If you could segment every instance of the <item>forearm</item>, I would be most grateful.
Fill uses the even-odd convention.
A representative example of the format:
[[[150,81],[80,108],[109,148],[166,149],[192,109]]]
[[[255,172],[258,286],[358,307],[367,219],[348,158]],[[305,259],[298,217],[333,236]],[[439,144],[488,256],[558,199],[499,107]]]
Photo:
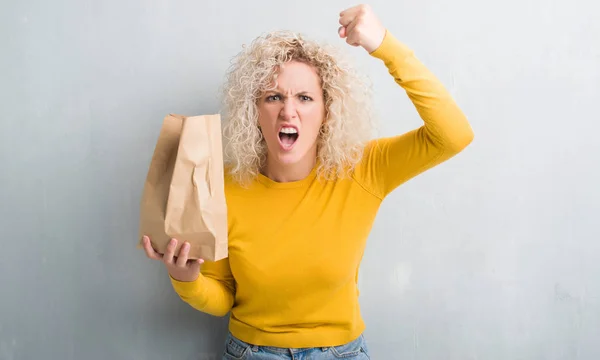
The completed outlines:
[[[379,197],[383,198],[401,184],[423,172],[447,160],[464,149],[473,140],[473,132],[467,119],[443,85],[414,55],[410,49],[393,37],[392,33],[386,32],[383,42],[371,55],[382,60],[395,80],[406,92],[424,122],[421,127],[405,133],[378,139],[370,144],[360,167],[355,172],[354,178]]]
[[[421,137],[442,152],[446,152],[450,155],[457,153],[467,146],[473,139],[473,131],[467,119],[450,94],[443,85],[429,69],[415,57],[413,51],[394,37],[391,33],[387,31],[383,43],[371,55],[382,60],[395,80],[406,92],[424,122],[424,126],[419,131],[423,133]]]
[[[172,284],[176,292],[182,300],[194,308],[205,313],[216,316],[225,316],[232,308],[234,300],[234,289],[229,285],[219,280],[208,277],[200,274],[197,280],[190,282],[181,282],[176,280],[171,277]]]

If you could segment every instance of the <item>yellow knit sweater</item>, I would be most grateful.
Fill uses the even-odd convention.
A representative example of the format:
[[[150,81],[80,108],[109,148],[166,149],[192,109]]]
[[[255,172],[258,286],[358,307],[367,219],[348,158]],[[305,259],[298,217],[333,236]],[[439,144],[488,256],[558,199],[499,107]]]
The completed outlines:
[[[401,135],[374,140],[367,147],[363,158],[349,178],[333,181],[320,181],[314,171],[306,178],[296,182],[277,183],[261,175],[247,188],[240,187],[227,177],[225,186],[229,218],[229,258],[203,264],[200,277],[194,282],[182,282],[171,279],[174,289],[184,301],[200,311],[219,316],[230,314],[230,331],[241,340],[254,344],[292,348],[330,346],[346,343],[356,338],[365,328],[358,302],[357,276],[367,239],[381,202],[392,190],[413,177],[457,154],[472,141],[473,133],[467,119],[438,79],[414,56],[412,50],[387,32],[382,45],[370,55],[383,61],[393,78],[406,92],[424,122],[422,127]]]

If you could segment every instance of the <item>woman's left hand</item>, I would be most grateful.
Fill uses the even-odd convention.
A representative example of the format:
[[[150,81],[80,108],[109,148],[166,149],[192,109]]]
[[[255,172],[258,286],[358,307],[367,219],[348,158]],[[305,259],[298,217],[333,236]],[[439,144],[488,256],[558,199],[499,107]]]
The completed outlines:
[[[345,38],[347,43],[353,46],[361,46],[370,53],[377,49],[383,41],[386,31],[386,29],[374,13],[369,5],[364,4],[349,8],[341,12],[339,22],[342,26],[339,28],[338,32],[341,38]]]

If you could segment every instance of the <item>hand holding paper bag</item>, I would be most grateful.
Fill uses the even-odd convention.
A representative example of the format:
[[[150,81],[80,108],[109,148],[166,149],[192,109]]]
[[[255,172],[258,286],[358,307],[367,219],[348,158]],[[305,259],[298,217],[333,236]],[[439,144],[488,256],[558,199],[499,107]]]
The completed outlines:
[[[200,274],[200,265],[204,262],[202,259],[194,260],[189,260],[188,255],[190,247],[188,243],[184,243],[179,252],[176,256],[174,251],[177,246],[177,240],[175,239],[171,240],[167,246],[167,249],[164,255],[156,252],[151,245],[151,240],[147,237],[143,237],[143,246],[149,258],[155,260],[161,260],[165,265],[170,276],[175,280],[185,282],[195,281]]]
[[[183,116],[171,114],[165,117],[148,172],[142,196],[138,247],[142,246],[144,236],[148,236],[154,250],[160,254],[165,254],[170,240],[174,238],[178,240],[173,252],[179,254],[183,243],[189,243],[188,258],[216,261],[227,257],[227,211],[224,190],[224,174],[220,115]]]

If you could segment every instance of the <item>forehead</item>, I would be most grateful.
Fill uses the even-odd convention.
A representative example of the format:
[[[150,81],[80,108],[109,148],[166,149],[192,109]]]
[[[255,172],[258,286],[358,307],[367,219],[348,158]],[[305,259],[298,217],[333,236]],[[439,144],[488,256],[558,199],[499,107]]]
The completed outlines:
[[[307,90],[320,88],[321,80],[319,75],[314,66],[300,61],[291,61],[282,65],[277,69],[275,79],[275,86],[282,90]]]

